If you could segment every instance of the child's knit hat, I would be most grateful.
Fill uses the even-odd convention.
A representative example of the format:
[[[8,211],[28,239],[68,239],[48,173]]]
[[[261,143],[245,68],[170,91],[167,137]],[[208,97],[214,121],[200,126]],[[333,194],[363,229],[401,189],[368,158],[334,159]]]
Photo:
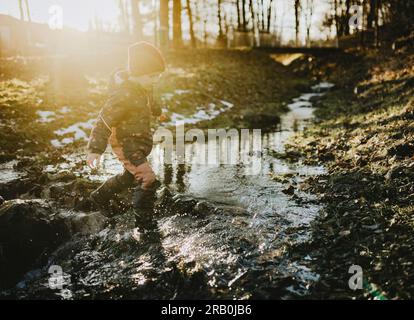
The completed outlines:
[[[147,42],[139,42],[130,46],[128,50],[128,67],[129,71],[132,76],[140,76],[155,73],[160,73],[164,72],[166,68],[166,64],[163,56],[160,50],[153,45]]]

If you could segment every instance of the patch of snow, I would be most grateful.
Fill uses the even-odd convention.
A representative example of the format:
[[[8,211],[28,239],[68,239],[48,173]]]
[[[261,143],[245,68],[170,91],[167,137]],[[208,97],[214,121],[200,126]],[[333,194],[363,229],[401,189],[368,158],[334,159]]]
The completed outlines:
[[[63,106],[59,111],[61,113],[65,114],[70,112],[71,110],[71,108],[67,106]]]
[[[83,139],[87,139],[88,137],[84,130],[92,129],[95,119],[90,119],[89,121],[85,122],[79,122],[72,125],[66,128],[60,129],[55,131],[55,134],[60,135],[65,135],[70,133],[74,133],[74,139],[76,140]]]
[[[40,110],[35,113],[39,116],[40,119],[37,120],[38,122],[45,123],[51,122],[55,120],[54,115],[55,117],[56,113],[52,111],[42,111]]]
[[[292,100],[294,101],[309,101],[314,97],[319,97],[323,95],[323,93],[306,93],[304,94],[303,94],[299,97]]]
[[[220,100],[220,101],[223,105],[229,109],[233,107],[235,105],[229,102],[224,100]]]
[[[318,84],[311,87],[313,89],[311,90],[317,91],[326,90],[331,88],[335,86],[333,83],[326,82],[322,82]]]
[[[176,113],[172,113],[171,117],[171,121],[165,124],[165,126],[177,125],[194,124],[204,120],[211,120],[215,118],[223,112],[235,106],[231,103],[220,99],[220,103],[225,107],[220,108],[219,109],[215,103],[210,103],[207,109],[198,108],[198,111],[191,116],[187,117],[181,114]]]
[[[57,148],[59,148],[63,146],[63,144],[59,141],[61,140],[56,139],[52,139],[50,142],[52,145],[53,146]]]
[[[82,140],[87,140],[88,138],[88,134],[84,131],[92,129],[95,119],[91,119],[86,122],[79,122],[72,125],[66,128],[60,129],[53,132],[57,135],[61,136],[73,133],[73,137],[67,137],[61,140],[55,139],[51,140],[51,144],[56,147],[61,147],[64,145],[72,143],[77,140],[84,139]]]
[[[174,95],[171,93],[167,93],[163,94],[161,98],[165,100],[171,100],[171,99]]]
[[[293,110],[299,108],[312,107],[312,103],[308,101],[295,101],[295,102],[288,104],[289,109]]]
[[[170,100],[176,95],[180,95],[184,94],[189,93],[192,91],[190,90],[178,89],[171,93],[167,93],[163,94],[161,98],[165,100]]]
[[[178,89],[174,91],[174,94],[180,95],[184,94],[192,92],[190,91],[192,90]]]

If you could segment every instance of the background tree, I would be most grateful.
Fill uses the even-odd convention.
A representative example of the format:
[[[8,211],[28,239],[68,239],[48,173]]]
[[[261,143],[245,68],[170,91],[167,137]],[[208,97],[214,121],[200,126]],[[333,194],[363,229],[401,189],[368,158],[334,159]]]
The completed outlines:
[[[25,0],[26,12],[28,21],[31,22],[31,15],[29,5],[28,0]]]
[[[19,8],[20,16],[20,20],[24,21],[24,15],[23,4],[22,0],[18,0]]]
[[[142,27],[143,29],[142,19],[140,11],[140,1],[138,0],[131,0],[130,3],[131,7],[131,11],[133,30],[133,35],[136,40],[142,40],[143,36],[143,34]]]
[[[271,24],[272,12],[273,0],[269,0],[267,12],[267,33],[270,33]]]
[[[314,11],[314,0],[306,0],[306,11],[305,15],[306,29],[306,41],[307,47],[311,47],[311,43],[310,32],[312,24],[312,20]]]
[[[181,0],[173,0],[173,42],[174,48],[178,48],[182,47],[183,43],[182,42],[182,21],[181,17],[182,13],[182,7]]]
[[[295,40],[296,46],[299,46],[299,36],[300,20],[300,16],[301,4],[300,0],[294,0],[295,18]]]
[[[241,21],[240,6],[240,2],[241,2],[240,0],[236,0],[235,3],[236,3],[237,19],[237,30],[241,30],[241,25],[242,25]]]
[[[129,33],[130,32],[129,23],[129,18],[127,2],[124,0],[118,0],[118,6],[120,14],[119,15],[119,24],[121,32]]]
[[[187,13],[189,21],[189,29],[191,45],[194,48],[196,48],[196,39],[194,29],[193,15],[191,7],[191,2],[190,0],[186,0],[186,5]]]
[[[242,28],[241,30],[245,32],[246,30],[247,32],[247,24],[246,7],[246,0],[242,0]]]
[[[217,40],[219,45],[223,45],[223,44],[225,40],[225,36],[223,31],[223,27],[222,10],[222,0],[217,0],[217,12],[218,22],[219,32]]]
[[[346,0],[345,4],[346,6],[346,10],[345,12],[343,22],[344,20],[344,33],[345,35],[349,35],[350,33],[350,29],[349,20],[351,12],[350,13],[351,7],[351,0]]]
[[[159,18],[160,22],[160,28],[159,32],[160,46],[161,50],[166,51],[168,47],[169,43],[169,0],[160,0]]]
[[[25,15],[25,11],[26,9],[26,13],[27,21],[31,22],[31,16],[30,9],[29,5],[28,0],[24,0],[24,3],[23,0],[18,0],[19,10],[20,16],[20,20],[24,21],[26,20]]]

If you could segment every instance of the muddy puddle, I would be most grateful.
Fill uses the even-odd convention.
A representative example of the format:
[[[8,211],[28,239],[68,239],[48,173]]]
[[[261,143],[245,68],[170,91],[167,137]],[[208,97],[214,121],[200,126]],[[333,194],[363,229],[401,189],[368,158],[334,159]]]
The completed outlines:
[[[134,220],[130,212],[120,216],[115,227],[102,229],[99,233],[87,235],[75,235],[71,240],[56,250],[44,267],[26,274],[12,294],[21,298],[34,297],[74,299],[123,298],[153,298],[157,299],[196,298],[280,298],[284,299],[304,297],[312,284],[318,281],[319,276],[309,268],[310,256],[289,255],[289,247],[310,239],[309,226],[321,209],[313,195],[300,190],[299,183],[306,177],[325,173],[323,167],[304,165],[300,159],[289,159],[283,156],[286,142],[296,131],[302,130],[313,117],[312,102],[332,86],[328,83],[321,83],[292,101],[289,112],[282,116],[278,130],[261,136],[261,153],[249,153],[250,160],[245,163],[214,165],[193,161],[207,145],[192,142],[185,145],[185,163],[174,162],[165,165],[163,149],[159,144],[154,146],[150,159],[154,170],[165,187],[160,193],[157,209],[158,232],[148,235],[140,234],[134,227]],[[84,161],[84,154],[66,155],[66,162],[59,165],[46,167],[44,172],[55,173],[66,169],[94,181],[100,181],[122,171],[122,167],[110,153],[105,153],[105,161],[99,172],[92,173],[86,166],[78,165]],[[60,289],[51,289],[49,269],[54,264],[62,268],[65,280]]]

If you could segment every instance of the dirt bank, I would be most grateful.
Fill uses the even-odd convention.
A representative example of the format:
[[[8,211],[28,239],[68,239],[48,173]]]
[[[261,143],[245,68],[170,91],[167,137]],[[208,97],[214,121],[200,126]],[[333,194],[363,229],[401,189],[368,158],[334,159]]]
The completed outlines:
[[[414,99],[414,54],[409,47],[396,52],[389,50],[349,50],[343,53],[321,56],[305,56],[293,62],[291,66],[296,72],[331,81],[337,85],[332,91],[318,102],[316,114],[320,121],[292,140],[290,150],[299,151],[307,162],[326,164],[329,172],[325,175],[308,179],[302,187],[319,195],[319,200],[326,205],[324,212],[313,226],[313,241],[304,246],[297,248],[298,252],[309,252],[314,259],[314,266],[321,276],[321,280],[311,291],[314,298],[412,298],[414,293],[414,235],[413,231],[414,195]],[[347,272],[351,265],[360,265],[363,271],[364,289],[353,291],[348,288],[348,280],[353,275]]]

